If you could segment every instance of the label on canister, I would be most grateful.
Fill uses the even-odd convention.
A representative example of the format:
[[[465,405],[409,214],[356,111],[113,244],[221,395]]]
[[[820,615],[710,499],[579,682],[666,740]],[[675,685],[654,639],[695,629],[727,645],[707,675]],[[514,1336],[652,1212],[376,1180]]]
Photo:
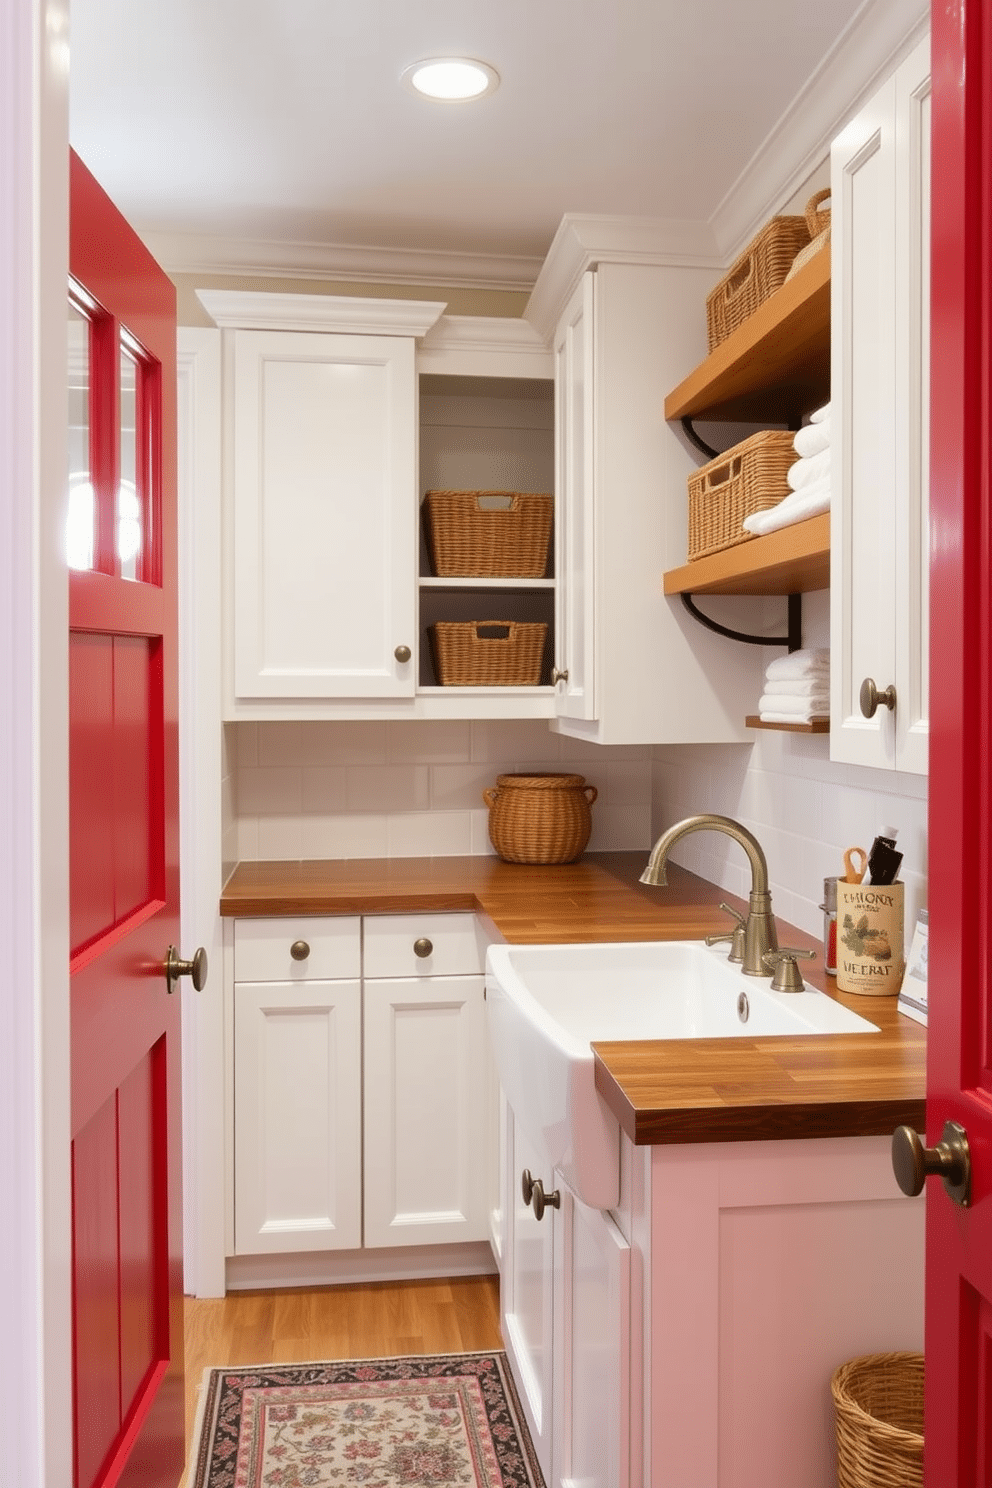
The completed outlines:
[[[839,990],[866,995],[897,995],[904,972],[904,884],[876,885],[837,883],[837,985]]]

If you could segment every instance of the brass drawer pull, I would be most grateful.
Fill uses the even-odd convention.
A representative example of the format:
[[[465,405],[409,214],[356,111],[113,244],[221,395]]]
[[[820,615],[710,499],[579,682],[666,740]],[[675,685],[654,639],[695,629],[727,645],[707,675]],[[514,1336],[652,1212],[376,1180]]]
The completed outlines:
[[[426,958],[432,955],[434,947],[432,941],[426,937],[421,937],[416,940],[413,945],[414,954],[419,958]]]
[[[310,946],[305,940],[299,939],[292,943],[290,950],[290,955],[295,961],[300,962],[307,960],[310,955]]]

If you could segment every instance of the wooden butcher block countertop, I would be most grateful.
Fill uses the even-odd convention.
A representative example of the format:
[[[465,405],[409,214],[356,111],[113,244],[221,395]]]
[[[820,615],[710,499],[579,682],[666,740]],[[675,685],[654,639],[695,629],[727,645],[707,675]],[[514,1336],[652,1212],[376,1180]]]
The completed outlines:
[[[632,1140],[638,1144],[889,1134],[899,1125],[925,1126],[925,1029],[896,1010],[896,998],[843,995],[823,972],[820,941],[778,919],[779,944],[817,950],[817,960],[799,962],[804,978],[879,1027],[880,1033],[675,1041],[650,1040],[594,1044],[596,1086]],[[221,915],[234,917],[470,911],[480,914],[499,936],[513,944],[698,939],[730,926],[720,900],[744,911],[744,902],[676,865],[669,865],[669,886],[655,889],[639,884],[645,853],[588,854],[575,864],[556,866],[512,865],[491,857],[243,862],[236,867],[221,895]]]

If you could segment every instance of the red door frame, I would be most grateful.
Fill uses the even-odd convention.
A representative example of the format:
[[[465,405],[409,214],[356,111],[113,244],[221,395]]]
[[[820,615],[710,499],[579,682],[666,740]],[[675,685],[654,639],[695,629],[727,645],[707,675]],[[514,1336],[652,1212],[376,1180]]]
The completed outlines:
[[[927,1070],[928,1146],[939,1140],[946,1119],[958,1121],[968,1131],[973,1163],[972,1208],[960,1208],[931,1180],[927,1197],[927,1276],[925,1466],[928,1488],[967,1488],[992,1483],[992,1029],[989,1017],[992,1000],[992,574],[990,398],[992,394],[992,13],[986,0],[945,0],[932,14],[933,153],[931,388],[931,710],[929,874],[931,988]]]

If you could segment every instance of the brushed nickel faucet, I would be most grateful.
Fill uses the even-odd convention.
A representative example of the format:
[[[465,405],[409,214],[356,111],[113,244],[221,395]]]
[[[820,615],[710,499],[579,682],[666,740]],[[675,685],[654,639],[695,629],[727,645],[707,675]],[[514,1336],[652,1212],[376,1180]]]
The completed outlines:
[[[707,813],[693,816],[673,825],[655,843],[639,881],[648,885],[666,886],[666,864],[670,851],[680,839],[696,831],[713,830],[723,832],[743,847],[750,862],[752,877],[748,913],[744,929],[744,952],[742,970],[745,975],[767,977],[772,975],[772,966],[766,963],[765,957],[778,949],[777,931],[771,908],[767,864],[762,848],[751,832],[733,819],[720,815]]]

